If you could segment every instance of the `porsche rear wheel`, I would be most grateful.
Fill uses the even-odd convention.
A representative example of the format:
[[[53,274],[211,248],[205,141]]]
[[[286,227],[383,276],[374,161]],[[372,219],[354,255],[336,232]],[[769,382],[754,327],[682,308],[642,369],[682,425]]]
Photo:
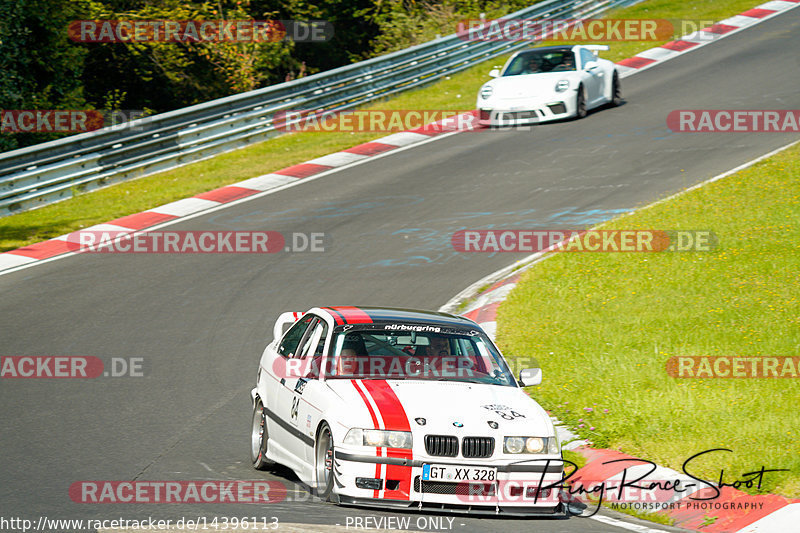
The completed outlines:
[[[316,495],[325,501],[331,501],[334,481],[334,447],[333,438],[329,426],[324,422],[318,433],[315,445],[315,486],[314,491]]]
[[[265,414],[262,402],[259,398],[255,403],[252,419],[251,432],[251,460],[254,468],[260,470],[264,470],[274,463],[266,459],[266,453],[268,445],[268,433]]]
[[[615,107],[620,105],[622,101],[621,85],[619,79],[618,75],[615,70],[612,78],[611,99],[611,105]]]
[[[577,89],[576,104],[576,111],[575,118],[579,119],[584,118],[587,114],[586,102],[585,95],[585,90],[582,84]]]

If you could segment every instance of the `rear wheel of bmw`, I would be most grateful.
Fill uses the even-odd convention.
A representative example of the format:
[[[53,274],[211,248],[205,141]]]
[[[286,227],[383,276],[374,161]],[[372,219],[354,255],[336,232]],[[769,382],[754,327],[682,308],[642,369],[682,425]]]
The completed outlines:
[[[266,459],[266,453],[268,445],[268,433],[266,421],[266,417],[262,402],[259,398],[255,403],[252,419],[251,432],[251,460],[254,468],[260,470],[264,470],[274,463]]]
[[[584,118],[587,114],[586,102],[585,95],[585,91],[583,85],[580,85],[578,88],[576,98],[576,111],[575,118],[579,119]]]
[[[315,444],[315,486],[314,491],[316,495],[325,501],[332,501],[332,493],[334,481],[334,467],[333,463],[334,453],[334,447],[333,438],[329,426],[324,422],[318,433]]]
[[[621,105],[622,101],[621,85],[619,79],[618,75],[615,70],[612,78],[611,101],[611,105],[615,107]]]

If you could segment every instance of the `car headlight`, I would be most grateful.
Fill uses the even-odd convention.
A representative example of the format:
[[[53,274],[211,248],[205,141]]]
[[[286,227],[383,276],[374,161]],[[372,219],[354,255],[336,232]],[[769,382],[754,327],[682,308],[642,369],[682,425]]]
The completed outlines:
[[[504,442],[504,453],[513,454],[527,453],[530,454],[559,454],[559,446],[556,437],[531,437],[515,436],[513,437],[505,437]]]
[[[361,446],[383,447],[411,449],[413,440],[411,432],[379,430],[369,429],[354,428],[349,430],[343,442],[345,444]]]
[[[547,454],[561,454],[561,448],[559,443],[557,437],[551,437],[547,439],[548,441],[548,449]]]
[[[493,87],[491,86],[484,86],[481,90],[480,94],[483,99],[487,99],[492,96],[493,91]]]
[[[528,453],[540,453],[544,448],[544,440],[535,436],[530,438],[526,439],[525,451]]]
[[[568,80],[560,80],[556,83],[555,87],[555,91],[558,92],[563,92],[567,90],[568,90],[570,85]]]
[[[522,437],[506,437],[505,439],[504,452],[513,454],[522,453],[524,446],[525,442]]]

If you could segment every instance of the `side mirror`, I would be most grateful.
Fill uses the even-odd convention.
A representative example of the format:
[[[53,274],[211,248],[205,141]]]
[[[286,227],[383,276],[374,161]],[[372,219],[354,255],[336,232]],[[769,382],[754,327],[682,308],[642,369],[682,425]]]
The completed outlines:
[[[500,76],[500,72],[499,68],[494,68],[489,72],[489,76],[493,78],[496,78]]]
[[[520,372],[519,379],[520,383],[524,386],[533,386],[541,384],[542,380],[542,370],[539,368],[529,368],[527,369],[522,369]]]
[[[596,61],[589,61],[584,65],[584,70],[594,70],[594,69],[598,68],[598,62]]]

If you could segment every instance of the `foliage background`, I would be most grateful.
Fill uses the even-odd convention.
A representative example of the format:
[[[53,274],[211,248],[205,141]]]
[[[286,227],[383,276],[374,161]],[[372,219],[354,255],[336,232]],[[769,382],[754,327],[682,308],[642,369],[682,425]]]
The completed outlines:
[[[454,32],[457,22],[465,18],[496,17],[537,2],[533,0],[314,0],[181,1],[177,0],[5,0],[0,3],[0,109],[113,109],[144,110],[151,115],[283,82],[288,75],[298,76],[304,63],[307,75],[424,42]],[[324,19],[334,24],[334,38],[324,43],[271,42],[267,43],[75,43],[67,37],[69,21],[88,19],[141,19],[214,20],[219,19]],[[0,152],[58,138],[64,134],[37,133],[0,134]]]

